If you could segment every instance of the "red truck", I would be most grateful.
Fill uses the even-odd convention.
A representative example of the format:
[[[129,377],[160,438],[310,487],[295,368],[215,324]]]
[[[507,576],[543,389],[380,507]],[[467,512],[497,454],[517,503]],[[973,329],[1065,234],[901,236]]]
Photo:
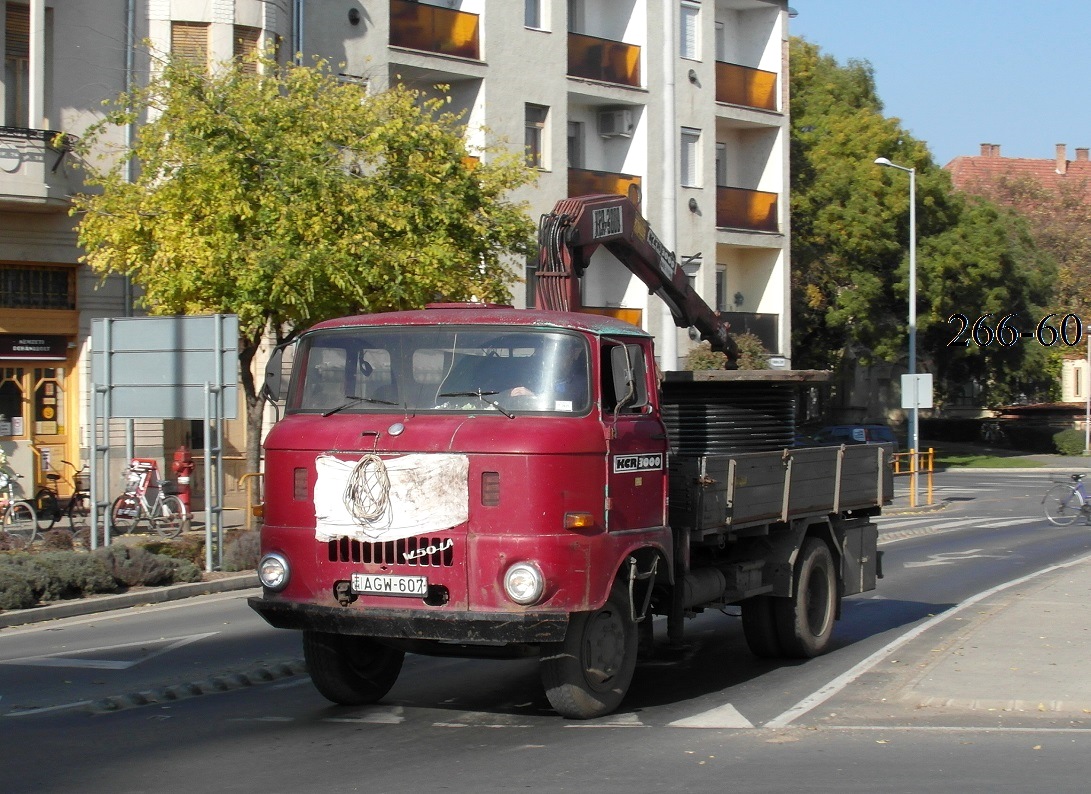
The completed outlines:
[[[686,619],[706,609],[738,605],[751,651],[767,657],[810,657],[827,651],[842,597],[874,588],[880,572],[876,527],[870,520],[892,496],[890,449],[881,445],[792,449],[797,384],[821,378],[812,372],[657,373],[652,337],[628,322],[579,312],[578,279],[595,248],[604,245],[668,303],[679,325],[694,327],[732,360],[734,351],[726,326],[689,286],[684,273],[624,196],[591,196],[563,201],[542,221],[539,310],[477,304],[437,304],[421,310],[350,317],[319,323],[296,339],[284,416],[268,435],[260,595],[249,604],[274,627],[301,630],[307,668],[317,690],[334,703],[356,705],[378,701],[394,686],[406,652],[444,656],[539,657],[546,697],[560,715],[584,720],[613,712],[627,694],[639,653],[654,653],[652,619],[665,617],[668,642],[681,643]],[[281,361],[274,355],[267,383],[279,381]]]

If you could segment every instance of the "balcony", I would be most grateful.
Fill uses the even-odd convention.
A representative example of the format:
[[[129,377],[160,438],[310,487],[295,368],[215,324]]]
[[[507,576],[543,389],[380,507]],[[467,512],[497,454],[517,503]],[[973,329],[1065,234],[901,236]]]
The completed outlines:
[[[627,196],[639,208],[641,204],[641,177],[632,175],[582,169],[570,168],[568,172],[568,197],[587,195],[602,194]]]
[[[390,0],[390,45],[411,49],[476,60],[480,60],[479,33],[479,15],[434,6],[409,0]]]
[[[635,87],[641,86],[640,71],[640,47],[584,34],[568,33],[568,76]]]
[[[766,232],[779,232],[778,209],[778,194],[774,193],[730,187],[717,187],[716,214],[716,227]]]
[[[66,211],[70,205],[70,197],[74,190],[74,182],[65,167],[64,159],[70,150],[68,145],[54,146],[54,141],[61,133],[51,130],[41,130],[13,127],[0,127],[0,209],[16,211],[36,211],[55,212]]]
[[[777,74],[775,73],[719,61],[716,64],[716,102],[724,103],[772,111],[777,111]]]

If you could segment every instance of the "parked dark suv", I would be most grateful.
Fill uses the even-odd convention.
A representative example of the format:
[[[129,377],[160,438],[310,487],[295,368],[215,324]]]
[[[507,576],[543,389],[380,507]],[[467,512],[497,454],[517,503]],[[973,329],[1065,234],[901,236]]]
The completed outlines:
[[[840,425],[824,427],[813,434],[813,440],[816,445],[821,446],[847,444],[868,444],[889,443],[894,445],[895,453],[900,449],[894,431],[889,426],[877,424],[860,424],[858,425]]]

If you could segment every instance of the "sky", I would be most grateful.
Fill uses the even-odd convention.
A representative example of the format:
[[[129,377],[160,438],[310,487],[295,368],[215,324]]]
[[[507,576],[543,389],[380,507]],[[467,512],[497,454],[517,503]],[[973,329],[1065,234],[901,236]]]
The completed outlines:
[[[788,0],[799,14],[788,23],[791,34],[811,41],[844,66],[850,59],[870,61],[886,117],[897,117],[912,136],[927,143],[937,164],[943,166],[959,155],[979,155],[981,143],[999,144],[1001,156],[1054,159],[1057,144],[1066,144],[1070,161],[1076,147],[1091,147],[1091,2],[1087,0],[858,0]]]

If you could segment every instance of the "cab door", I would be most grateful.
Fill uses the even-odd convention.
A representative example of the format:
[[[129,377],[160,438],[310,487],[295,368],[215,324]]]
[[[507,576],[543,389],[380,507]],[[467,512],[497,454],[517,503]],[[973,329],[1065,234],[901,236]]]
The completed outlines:
[[[647,362],[652,361],[650,341],[604,339],[602,343],[600,388],[602,419],[610,450],[607,462],[607,530],[613,532],[666,526],[668,448],[667,433],[656,409],[656,385]]]

